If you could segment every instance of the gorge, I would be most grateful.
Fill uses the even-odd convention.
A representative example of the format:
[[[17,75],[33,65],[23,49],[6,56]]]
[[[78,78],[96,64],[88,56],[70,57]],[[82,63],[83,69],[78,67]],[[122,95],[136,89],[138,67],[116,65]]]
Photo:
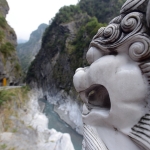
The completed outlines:
[[[66,6],[62,7],[53,19],[51,23],[46,30],[43,36],[41,48],[39,52],[36,56],[34,61],[32,62],[27,74],[26,81],[31,87],[42,88],[46,97],[51,97],[51,103],[55,104],[59,109],[55,110],[60,114],[60,117],[62,112],[67,113],[69,118],[62,118],[66,121],[70,120],[68,123],[74,128],[81,133],[81,128],[82,124],[81,117],[75,117],[77,116],[81,116],[81,107],[82,103],[80,99],[73,86],[72,78],[75,71],[79,66],[87,66],[88,64],[85,58],[85,55],[88,49],[89,44],[94,35],[101,26],[106,26],[108,19],[113,17],[122,5],[124,1],[118,1],[114,0],[110,1],[91,1],[82,0],[75,6]],[[102,9],[107,6],[108,10]]]

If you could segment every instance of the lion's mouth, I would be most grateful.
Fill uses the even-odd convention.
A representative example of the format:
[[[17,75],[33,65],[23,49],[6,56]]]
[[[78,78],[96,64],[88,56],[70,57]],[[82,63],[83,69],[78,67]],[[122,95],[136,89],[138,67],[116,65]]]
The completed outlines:
[[[102,85],[92,85],[91,87],[87,89],[82,93],[82,92],[80,93],[81,97],[84,101],[87,107],[89,113],[92,109],[101,109],[109,111],[111,107],[111,104],[109,94],[106,88]]]

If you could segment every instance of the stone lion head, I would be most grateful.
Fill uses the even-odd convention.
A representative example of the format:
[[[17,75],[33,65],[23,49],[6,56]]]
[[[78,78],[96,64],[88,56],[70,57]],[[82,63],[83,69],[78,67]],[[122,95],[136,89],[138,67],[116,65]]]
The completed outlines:
[[[149,95],[150,65],[150,49],[149,8],[149,0],[127,0],[125,4],[121,7],[120,15],[112,20],[107,27],[100,28],[97,33],[93,38],[86,56],[87,60],[90,65],[89,67],[81,68],[77,69],[73,79],[74,85],[84,103],[83,108],[84,136],[83,149],[88,150],[140,150],[150,150],[150,109],[149,105],[150,101]]]

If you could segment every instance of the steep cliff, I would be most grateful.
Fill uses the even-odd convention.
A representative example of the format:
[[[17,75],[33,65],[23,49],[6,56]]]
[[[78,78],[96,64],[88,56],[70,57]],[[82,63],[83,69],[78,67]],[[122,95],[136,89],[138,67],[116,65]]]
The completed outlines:
[[[6,18],[6,14],[8,13],[9,9],[8,2],[7,4],[6,0],[0,0],[0,86],[2,85],[2,81],[5,77],[7,81],[7,85],[15,85],[19,84],[21,77],[21,71],[15,48],[17,44],[16,42],[17,38],[15,33],[13,29],[10,27],[5,18]]]
[[[43,34],[45,30],[48,25],[44,24],[40,24],[42,25],[39,25],[38,29],[34,31],[31,33],[29,41],[25,43],[19,44],[17,46],[17,54],[19,58],[19,60],[21,64],[21,66],[24,72],[26,72],[29,66],[35,57],[36,55],[39,51],[41,47],[42,37]]]

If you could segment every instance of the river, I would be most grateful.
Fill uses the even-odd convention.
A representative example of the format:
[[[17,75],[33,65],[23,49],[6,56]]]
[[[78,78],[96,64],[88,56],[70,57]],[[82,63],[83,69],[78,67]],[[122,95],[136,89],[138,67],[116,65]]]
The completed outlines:
[[[57,130],[58,131],[63,132],[61,133],[66,133],[70,134],[72,142],[74,146],[75,150],[81,150],[82,148],[82,143],[83,137],[74,130],[67,124],[62,120],[61,120],[59,116],[54,110],[54,106],[48,102],[45,102],[45,106],[44,111],[45,115],[47,116],[49,120],[49,124],[48,125],[49,129],[53,128]]]

